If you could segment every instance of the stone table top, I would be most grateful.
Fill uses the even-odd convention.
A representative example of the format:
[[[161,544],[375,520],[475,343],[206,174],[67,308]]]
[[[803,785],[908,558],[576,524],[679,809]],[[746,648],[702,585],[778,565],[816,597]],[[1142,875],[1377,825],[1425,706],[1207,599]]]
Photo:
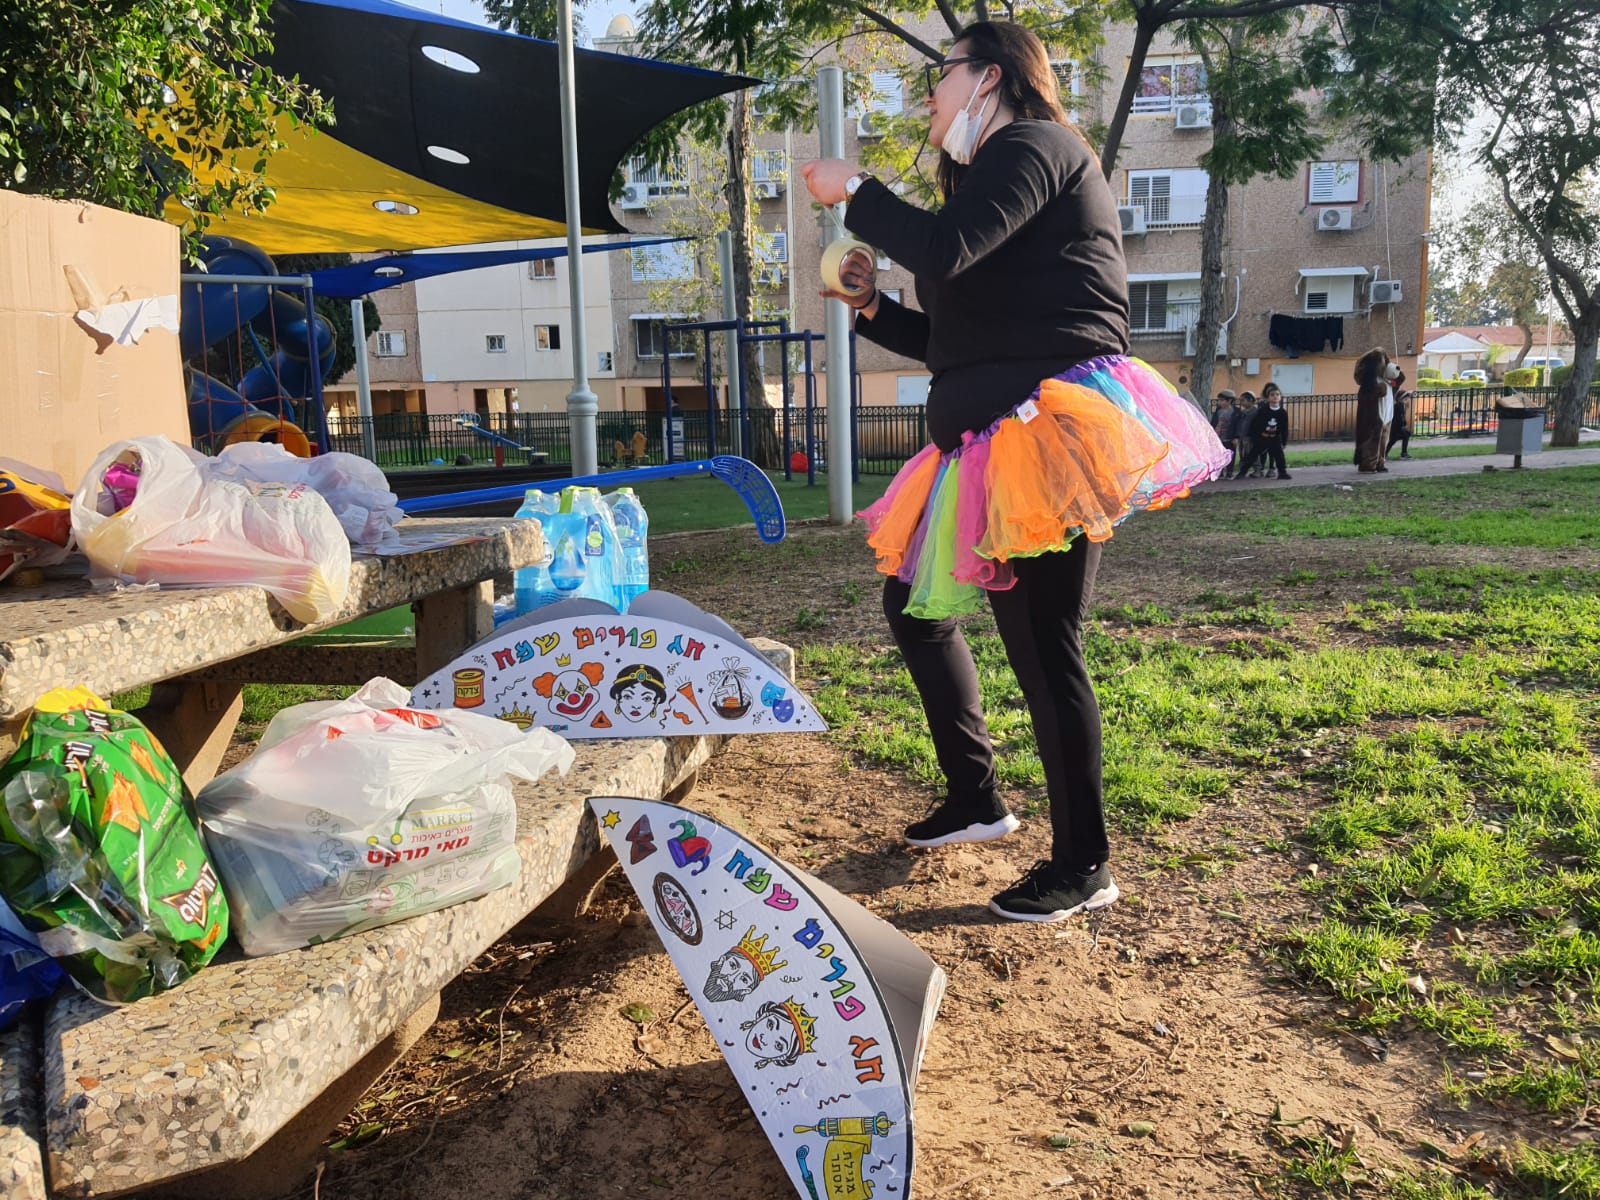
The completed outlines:
[[[409,518],[399,526],[403,554],[354,557],[346,602],[329,620],[314,625],[296,622],[263,589],[252,587],[94,591],[86,579],[50,582],[35,588],[0,587],[0,725],[24,713],[41,693],[55,687],[79,685],[106,696],[208,667],[306,634],[492,577],[538,561],[544,550],[539,523],[511,518],[420,518]],[[444,536],[464,539],[454,545],[437,545]]]

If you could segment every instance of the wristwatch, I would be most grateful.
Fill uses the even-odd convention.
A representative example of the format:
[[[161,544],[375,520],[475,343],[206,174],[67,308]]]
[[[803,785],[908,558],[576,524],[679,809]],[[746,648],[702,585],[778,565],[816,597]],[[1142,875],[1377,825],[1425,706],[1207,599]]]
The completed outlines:
[[[853,198],[859,188],[864,181],[873,178],[869,171],[860,171],[845,181],[844,188],[847,199]]]

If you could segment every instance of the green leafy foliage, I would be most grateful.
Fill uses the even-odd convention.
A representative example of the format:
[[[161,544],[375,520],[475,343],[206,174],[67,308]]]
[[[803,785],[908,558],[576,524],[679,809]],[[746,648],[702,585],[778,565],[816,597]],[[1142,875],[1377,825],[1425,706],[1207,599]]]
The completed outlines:
[[[260,212],[274,199],[265,177],[266,163],[287,137],[307,135],[303,127],[329,123],[332,114],[316,93],[275,74],[259,60],[270,47],[267,0],[16,0],[0,8],[0,180],[18,191],[94,202],[142,215],[161,215],[165,204],[179,204],[190,212],[189,233],[201,231],[210,216],[225,210]]]

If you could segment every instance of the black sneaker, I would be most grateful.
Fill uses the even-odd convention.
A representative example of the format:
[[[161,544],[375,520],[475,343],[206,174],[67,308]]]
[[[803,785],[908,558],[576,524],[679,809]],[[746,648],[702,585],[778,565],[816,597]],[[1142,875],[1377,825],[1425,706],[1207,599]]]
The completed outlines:
[[[1109,906],[1119,898],[1120,892],[1105,863],[1086,874],[1042,859],[1014,886],[996,895],[989,903],[991,911],[1007,919],[1035,922],[1053,922],[1065,919],[1079,912],[1092,911]]]
[[[903,839],[912,846],[931,848],[955,843],[991,841],[1006,836],[1020,827],[1020,822],[997,801],[987,803],[945,798],[923,819],[906,826]]]
[[[1277,480],[1288,480],[1292,479],[1292,476],[1286,472],[1282,472],[1277,475]]]

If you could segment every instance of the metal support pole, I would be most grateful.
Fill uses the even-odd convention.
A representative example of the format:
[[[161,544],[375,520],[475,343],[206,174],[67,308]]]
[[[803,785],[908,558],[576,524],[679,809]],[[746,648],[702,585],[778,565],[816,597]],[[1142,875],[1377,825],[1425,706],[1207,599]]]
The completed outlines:
[[[304,302],[307,314],[307,342],[311,383],[307,400],[313,426],[313,435],[320,455],[331,451],[324,402],[322,371],[317,337],[318,329],[318,316],[315,305],[313,278],[308,274],[302,277]]]
[[[808,329],[805,333],[804,352],[805,394],[805,452],[807,460],[807,487],[815,486],[816,458],[815,416],[816,392],[813,351],[815,335]]]
[[[738,316],[733,261],[731,231],[723,230],[716,235],[722,298],[722,316],[725,321],[738,321]],[[728,385],[729,406],[731,410],[737,396],[742,395],[742,365],[740,358],[739,331],[735,326],[724,333],[724,348],[726,363],[725,377]],[[738,443],[740,456],[749,458],[749,448],[740,437]]]
[[[573,387],[567,397],[573,473],[580,476],[598,473],[596,418],[599,400],[589,387],[579,171],[575,93],[575,66],[572,0],[558,0],[558,70],[565,207],[567,229]]]
[[[372,406],[366,330],[364,320],[364,298],[359,297],[350,301],[356,367],[358,420],[360,421],[363,457],[375,463],[377,456]]]
[[[792,481],[792,472],[791,459],[792,455],[789,392],[790,383],[788,359],[788,350],[790,343],[786,338],[778,343],[780,352],[780,401],[782,405],[782,450],[784,477],[786,481]]]
[[[831,525],[848,525],[853,520],[851,470],[853,455],[851,429],[850,311],[841,300],[825,300],[825,336],[827,377],[828,467],[829,518]],[[844,93],[842,68],[826,65],[818,70],[820,148],[823,159],[844,157]],[[844,204],[835,207],[838,218],[842,223]]]
[[[715,389],[712,374],[713,358],[711,350],[711,333],[707,330],[702,330],[704,363],[707,433],[707,457],[717,454]]]

